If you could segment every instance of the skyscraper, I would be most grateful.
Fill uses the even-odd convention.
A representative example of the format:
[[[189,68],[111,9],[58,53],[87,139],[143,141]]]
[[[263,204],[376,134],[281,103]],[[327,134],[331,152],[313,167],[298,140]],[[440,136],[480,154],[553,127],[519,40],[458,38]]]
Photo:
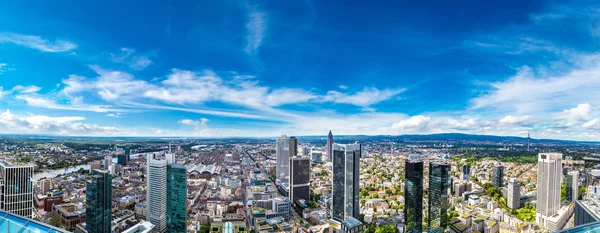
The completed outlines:
[[[357,219],[359,218],[359,202],[360,162],[361,144],[356,143],[354,144],[333,144],[333,175],[332,198],[332,217],[336,220],[341,222],[351,217]]]
[[[298,142],[297,138],[292,136],[292,137],[289,138],[289,148],[290,158],[298,155]]]
[[[578,178],[579,172],[577,171],[570,171],[572,172],[568,172],[566,180],[567,185],[567,189],[566,191],[567,195],[566,200],[570,201],[571,203],[575,203],[576,200],[577,202],[578,196]]]
[[[310,158],[307,156],[294,156],[290,161],[290,201],[295,202],[302,199],[308,202],[310,199]]]
[[[519,180],[515,178],[511,178],[508,182],[508,193],[507,204],[508,208],[515,209],[521,208],[520,207],[520,182]]]
[[[111,163],[112,165],[112,156],[105,156],[104,161],[104,170],[109,170],[110,168]]]
[[[327,140],[327,152],[326,150],[328,160],[331,161],[332,161],[333,153],[333,146],[334,142],[333,135],[330,129]]]
[[[503,186],[503,181],[504,167],[501,165],[495,165],[493,171],[492,181],[492,185],[497,188],[499,188]]]
[[[537,194],[536,223],[544,228],[548,228],[547,222],[547,218],[557,213],[560,207],[560,196],[562,172],[562,153],[538,153],[538,175],[537,188],[538,186]]]
[[[289,169],[290,171],[289,165],[290,157],[289,148],[287,144],[287,135],[283,135],[276,139],[276,156],[277,154],[276,163],[276,179],[280,184],[283,183],[289,184]]]
[[[404,211],[405,221],[405,233],[422,233],[422,222],[423,200],[423,161],[420,160],[420,155],[416,154],[412,154],[408,156],[405,165],[405,207]]]
[[[33,185],[32,180],[34,172],[34,166],[29,164],[23,165],[15,165],[5,161],[0,160],[0,210],[29,218],[32,218],[33,212]]]
[[[187,187],[187,174],[186,169],[182,164],[173,163],[168,165],[167,172],[167,232],[172,233],[186,233]]]
[[[111,233],[112,209],[112,177],[107,170],[92,170],[92,176],[86,182],[86,227],[89,233]]]
[[[447,213],[449,207],[450,185],[450,165],[446,163],[430,162],[429,165],[429,184],[428,225],[429,233],[442,233],[448,226],[449,221]]]
[[[117,161],[119,165],[123,166],[127,166],[129,165],[130,153],[130,148],[125,148],[124,151],[126,153],[120,154],[118,156],[118,161]]]
[[[151,222],[155,227],[156,232],[162,233],[166,231],[166,206],[167,184],[166,180],[167,178],[167,160],[163,157],[161,157],[157,154],[151,154],[147,161],[147,193],[146,197],[147,215],[147,221]]]
[[[468,164],[464,164],[461,169],[462,169],[463,178],[467,180],[471,179],[470,178],[470,165]]]

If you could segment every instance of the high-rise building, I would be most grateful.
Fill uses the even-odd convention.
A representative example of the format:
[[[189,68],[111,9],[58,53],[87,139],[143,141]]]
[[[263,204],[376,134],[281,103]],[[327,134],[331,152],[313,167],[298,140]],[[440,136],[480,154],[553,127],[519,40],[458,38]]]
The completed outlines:
[[[461,168],[463,176],[464,179],[469,180],[470,178],[470,165],[468,164],[464,164]]]
[[[360,168],[360,162],[361,144],[356,143],[354,144],[333,144],[333,175],[332,198],[332,217],[336,220],[341,222],[349,218],[359,219],[359,196]]]
[[[119,154],[118,157],[118,161],[117,161],[119,165],[123,166],[127,166],[129,165],[130,153],[130,148],[125,148],[124,151],[126,153]]]
[[[404,211],[405,221],[405,233],[422,233],[423,193],[423,161],[420,160],[420,155],[416,154],[412,154],[408,156],[405,165],[405,207]]]
[[[322,153],[321,151],[316,150],[313,148],[310,153],[312,163],[316,164],[317,163],[321,163],[323,162],[323,158]]]
[[[302,149],[302,155],[305,156],[310,156],[310,148],[306,146],[303,146]]]
[[[503,182],[504,168],[502,165],[495,165],[493,171],[492,181],[492,185],[497,188],[501,188],[503,186]]]
[[[89,162],[89,164],[90,168],[89,173],[92,174],[93,170],[101,169],[101,164],[100,160],[96,160]]]
[[[112,165],[112,156],[105,156],[104,161],[104,170],[109,170],[110,168],[111,163]]]
[[[567,173],[566,184],[567,182],[566,199],[567,200],[571,202],[571,203],[575,203],[576,200],[577,202],[578,196],[578,178],[579,172],[577,171],[572,171]]]
[[[30,164],[18,165],[0,160],[0,210],[29,218],[32,218],[33,202],[34,198],[32,181],[34,173],[34,166]]]
[[[40,187],[40,191],[44,196],[51,188],[52,190],[52,180],[50,179],[43,179],[39,181]]]
[[[185,166],[176,163],[168,164],[167,173],[167,232],[172,233],[186,233],[187,197],[187,174]]]
[[[430,162],[429,165],[429,184],[428,225],[429,233],[442,233],[448,226],[449,221],[447,213],[449,207],[450,187],[450,165],[446,163]]]
[[[167,160],[156,153],[148,156],[147,165],[147,193],[146,197],[147,215],[147,221],[151,222],[155,227],[155,231],[161,233],[166,232],[166,209],[167,181],[166,183],[167,175]]]
[[[292,137],[289,138],[289,148],[290,158],[298,155],[298,142],[297,138],[292,136]]]
[[[112,209],[112,176],[105,170],[92,170],[92,176],[86,182],[86,228],[89,233],[111,233]]]
[[[508,182],[508,193],[507,204],[508,208],[515,209],[521,208],[520,207],[520,182],[519,180],[515,178],[511,178]]]
[[[310,199],[310,157],[304,157],[296,156],[291,158],[290,163],[290,199],[293,203],[299,200],[305,200],[307,203]]]
[[[287,135],[283,135],[276,139],[276,156],[277,154],[276,163],[276,179],[279,184],[285,183],[289,185],[289,163],[290,157],[289,148],[287,144]]]
[[[326,150],[327,159],[330,161],[332,161],[333,153],[333,148],[334,140],[333,135],[330,129],[327,140],[327,152]]]
[[[538,153],[538,171],[537,192],[536,223],[544,228],[548,228],[547,219],[557,213],[560,208],[560,198],[562,171],[562,153]]]

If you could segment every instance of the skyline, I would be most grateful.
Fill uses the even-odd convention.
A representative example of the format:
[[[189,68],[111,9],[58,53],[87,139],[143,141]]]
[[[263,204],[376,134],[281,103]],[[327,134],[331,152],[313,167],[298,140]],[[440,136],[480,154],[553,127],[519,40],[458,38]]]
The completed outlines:
[[[0,124],[0,133],[75,136],[230,137],[274,137],[282,135],[326,135],[330,129],[336,135],[390,135],[456,133],[525,137],[530,132],[536,138],[593,141],[600,140],[600,101],[594,97],[600,87],[599,54],[596,50],[600,29],[600,6],[580,3],[557,4],[553,2],[523,3],[510,1],[499,3],[464,2],[459,4],[440,2],[437,9],[421,3],[401,3],[361,5],[357,2],[255,2],[234,1],[202,3],[190,2],[151,2],[133,1],[126,4],[110,1],[101,3],[80,3],[67,4],[8,2],[0,4]]]

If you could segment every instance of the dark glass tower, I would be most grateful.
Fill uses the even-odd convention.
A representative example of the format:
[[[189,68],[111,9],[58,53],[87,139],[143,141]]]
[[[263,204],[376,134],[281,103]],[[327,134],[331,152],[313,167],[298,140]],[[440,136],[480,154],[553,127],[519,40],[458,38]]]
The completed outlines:
[[[296,156],[291,158],[290,171],[290,198],[292,201],[294,203],[300,200],[303,200],[307,202],[310,200],[310,157],[304,157]]]
[[[360,164],[361,144],[356,143],[354,144],[333,144],[333,175],[332,198],[332,217],[336,220],[341,222],[346,220],[349,218],[359,219],[359,193],[360,171],[359,173]]]
[[[86,181],[86,226],[89,233],[111,233],[111,227],[112,215],[111,211],[112,189],[112,177],[108,171],[98,170],[92,170],[92,177]]]
[[[462,167],[462,169],[463,177],[468,180],[469,178],[470,180],[470,165],[466,164],[465,163]]]
[[[492,184],[494,187],[499,188],[503,186],[503,173],[504,167],[501,165],[495,165],[493,171]]]
[[[422,233],[422,227],[423,195],[423,162],[419,160],[419,155],[412,154],[407,158],[405,166],[405,207],[404,211],[405,221],[405,233]]]
[[[168,165],[167,170],[167,232],[172,233],[186,233],[187,188],[187,177],[186,168],[180,164],[173,163]]]
[[[118,161],[117,161],[119,165],[124,166],[125,166],[129,165],[130,153],[130,148],[125,148],[125,153],[123,154],[118,155]]]
[[[447,211],[449,207],[450,175],[450,164],[442,163],[431,162],[429,165],[429,208],[428,225],[429,233],[442,233],[448,226],[449,221]]]

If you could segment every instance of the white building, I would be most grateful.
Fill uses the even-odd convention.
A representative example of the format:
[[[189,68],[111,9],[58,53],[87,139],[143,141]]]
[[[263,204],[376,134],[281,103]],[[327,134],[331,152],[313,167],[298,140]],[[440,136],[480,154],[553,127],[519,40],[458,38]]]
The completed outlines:
[[[536,223],[544,228],[548,229],[547,219],[557,213],[560,207],[560,198],[562,171],[562,153],[538,153],[538,177],[537,188],[538,186],[537,195]]]
[[[276,178],[279,183],[289,183],[289,174],[290,166],[289,168],[290,155],[289,148],[287,144],[287,135],[283,135],[276,139]]]
[[[515,178],[511,178],[508,182],[508,193],[507,204],[508,208],[514,209],[518,209],[520,206],[520,182],[519,180]]]
[[[112,156],[105,156],[104,161],[104,170],[109,170],[110,168],[111,163],[112,165]]]
[[[570,204],[566,206],[564,206],[553,215],[548,217],[546,221],[547,221],[547,229],[551,232],[559,231],[560,230],[564,227],[568,220],[572,215],[574,211],[574,204]]]
[[[147,204],[146,202],[147,210],[147,221],[151,222],[156,228],[156,232],[166,232],[166,202],[167,186],[166,182],[167,176],[167,160],[157,154],[151,154],[147,162]]]
[[[0,160],[0,210],[1,210],[28,218],[32,218],[33,202],[34,198],[33,189],[33,184],[32,180],[34,173],[34,166],[30,164],[22,165],[14,165],[5,161]]]
[[[52,181],[49,179],[44,179],[40,180],[40,191],[42,194],[46,194],[46,192],[50,191],[52,188]]]

